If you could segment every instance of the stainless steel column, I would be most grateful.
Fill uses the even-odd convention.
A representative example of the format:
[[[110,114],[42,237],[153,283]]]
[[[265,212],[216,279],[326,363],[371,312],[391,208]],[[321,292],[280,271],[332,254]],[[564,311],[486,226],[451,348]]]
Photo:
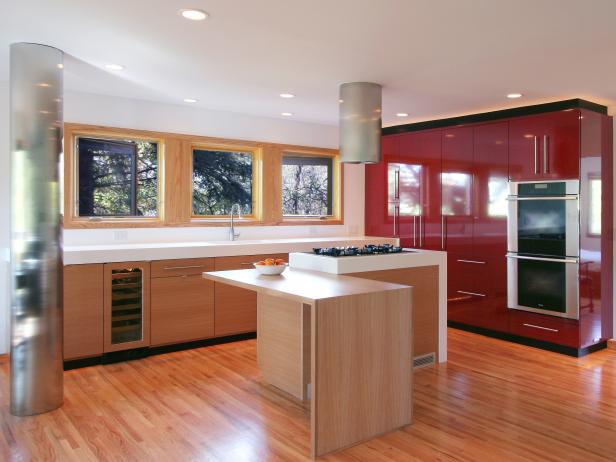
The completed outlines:
[[[62,144],[63,53],[57,49],[39,44],[17,43],[10,46],[11,208],[11,414],[22,416],[46,412],[61,406],[63,399],[62,309],[62,268],[60,244],[60,201],[59,162]]]

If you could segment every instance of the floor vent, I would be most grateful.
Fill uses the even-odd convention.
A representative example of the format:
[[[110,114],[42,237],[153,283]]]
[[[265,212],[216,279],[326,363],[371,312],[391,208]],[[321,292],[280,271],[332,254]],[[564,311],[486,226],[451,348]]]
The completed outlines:
[[[419,356],[414,358],[413,363],[413,368],[417,369],[421,368],[435,364],[435,353],[430,353],[425,355]]]

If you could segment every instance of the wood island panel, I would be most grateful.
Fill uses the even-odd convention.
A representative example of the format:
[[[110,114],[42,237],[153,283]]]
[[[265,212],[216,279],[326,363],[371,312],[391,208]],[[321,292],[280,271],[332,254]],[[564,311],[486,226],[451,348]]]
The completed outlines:
[[[64,360],[68,360],[99,355],[103,353],[103,264],[84,264],[64,266],[63,299],[64,313],[63,317],[64,335]]]
[[[432,353],[438,353],[439,341],[438,335],[439,327],[439,302],[438,298],[439,290],[438,282],[439,282],[438,266],[428,266],[410,268],[375,271],[349,274],[349,276],[413,286],[413,321],[414,331],[413,340],[414,356],[420,356]]]
[[[312,457],[317,457],[358,443],[409,424],[412,420],[412,344],[409,340],[412,334],[412,288],[408,287],[400,290],[378,292],[319,300],[312,310],[312,390],[311,413]]]

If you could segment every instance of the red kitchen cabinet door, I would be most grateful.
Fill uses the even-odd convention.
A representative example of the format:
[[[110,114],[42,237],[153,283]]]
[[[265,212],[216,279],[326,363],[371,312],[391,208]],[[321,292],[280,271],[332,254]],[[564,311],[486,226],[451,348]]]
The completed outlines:
[[[477,297],[473,295],[475,287],[473,271],[469,271],[468,265],[464,261],[467,257],[448,252],[447,255],[448,264],[447,279],[447,291],[448,313],[447,317],[448,321],[458,322],[474,326],[477,315]]]
[[[440,178],[441,172],[441,130],[436,130],[425,131],[408,133],[400,137],[399,164],[406,174],[401,173],[400,210],[402,226],[401,235],[402,244],[407,246],[435,250],[441,250],[441,222],[440,218],[441,194]]]
[[[393,214],[395,207],[391,207],[390,198],[391,191],[388,183],[388,165],[396,161],[398,154],[398,136],[387,136],[382,138],[382,162],[375,164],[366,165],[365,170],[365,233],[371,236],[394,237],[394,219]]]
[[[509,172],[511,180],[571,179],[579,178],[580,138],[580,110],[566,110],[550,113],[512,119],[509,123]]]
[[[542,169],[541,176],[547,179],[579,179],[580,149],[580,110],[566,110],[547,114],[543,116],[544,132],[540,148]]]
[[[473,219],[475,207],[473,199],[473,127],[460,127],[443,130],[442,141],[441,207],[443,226],[445,250],[458,254],[472,256],[473,228]]]
[[[578,321],[517,310],[510,310],[510,333],[512,334],[576,348],[579,346],[579,325]]]
[[[507,287],[506,260],[504,255],[485,256],[480,258],[476,255],[477,260],[472,263],[467,263],[466,271],[472,272],[474,277],[474,289],[475,297],[473,325],[506,333],[509,329],[509,310],[507,306]]]
[[[473,157],[474,185],[473,192],[476,206],[474,212],[473,246],[474,258],[481,260],[493,256],[504,257],[507,245],[508,148],[508,122],[503,122],[474,126],[474,153]]]

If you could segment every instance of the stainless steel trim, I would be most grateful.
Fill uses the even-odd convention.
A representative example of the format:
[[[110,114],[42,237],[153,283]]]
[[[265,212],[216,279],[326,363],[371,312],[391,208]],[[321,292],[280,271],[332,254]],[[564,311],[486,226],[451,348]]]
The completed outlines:
[[[573,259],[546,259],[539,257],[534,257],[520,256],[507,254],[507,304],[509,309],[520,310],[558,317],[574,319],[579,319],[579,263]],[[532,260],[547,261],[565,264],[565,312],[561,313],[545,309],[520,305],[518,301],[518,265],[521,260]]]
[[[537,257],[522,255],[506,254],[506,258],[520,259],[524,260],[528,260],[543,261],[561,263],[576,264],[580,261],[576,258],[553,258]]]
[[[557,329],[549,328],[532,324],[524,323],[523,324],[524,326],[529,327],[535,328],[547,331],[555,332],[559,332],[559,330]]]
[[[60,192],[62,188],[58,175],[62,150],[63,104],[63,52],[52,47],[29,43],[10,44],[10,71],[11,239],[11,340],[10,363],[10,411],[13,415],[24,416],[47,412],[60,407],[63,401],[63,318],[62,295],[62,254],[60,244]]]
[[[465,291],[457,290],[457,293],[474,296],[482,297],[486,297],[486,295],[484,294],[477,293]]]
[[[579,180],[576,179],[572,180],[560,180],[542,180],[520,181],[509,181],[509,194],[514,196],[518,195],[518,191],[519,185],[526,184],[558,183],[565,183],[565,194],[570,195],[577,195],[580,193]]]
[[[486,262],[484,261],[466,260],[467,259],[458,259],[457,261],[462,263],[479,264],[486,264]]]
[[[446,218],[445,220],[445,215],[442,215],[441,220],[441,247],[443,251],[445,248],[445,224]]]
[[[579,200],[578,196],[568,195],[564,196],[535,196],[531,197],[509,196],[507,198],[508,201],[529,201],[552,200]]]
[[[424,241],[425,223],[423,217],[423,215],[419,215],[419,239],[420,243],[419,244],[420,248],[422,248],[424,244],[423,245]]]
[[[382,109],[382,86],[376,83],[366,82],[349,82],[340,84],[339,91],[339,147],[340,161],[344,163],[377,163],[381,161],[381,145],[382,123],[381,117]]]
[[[534,174],[538,174],[538,138],[535,134],[534,139]]]
[[[549,146],[548,142],[549,138],[548,135],[544,135],[543,152],[543,170],[545,174],[549,173],[549,164],[548,166],[549,152],[548,150]]]
[[[394,172],[394,198],[399,200],[400,196],[399,184],[400,178],[400,171],[401,170],[397,169]]]
[[[416,220],[417,216],[415,215],[413,215],[413,246],[415,247],[417,246],[416,237]]]
[[[201,268],[205,266],[203,265],[188,265],[186,266],[175,266],[163,267],[163,270],[169,270],[188,269]]]
[[[393,228],[393,236],[396,237],[398,236],[397,227],[397,221],[399,211],[399,207],[398,205],[394,205]]]

